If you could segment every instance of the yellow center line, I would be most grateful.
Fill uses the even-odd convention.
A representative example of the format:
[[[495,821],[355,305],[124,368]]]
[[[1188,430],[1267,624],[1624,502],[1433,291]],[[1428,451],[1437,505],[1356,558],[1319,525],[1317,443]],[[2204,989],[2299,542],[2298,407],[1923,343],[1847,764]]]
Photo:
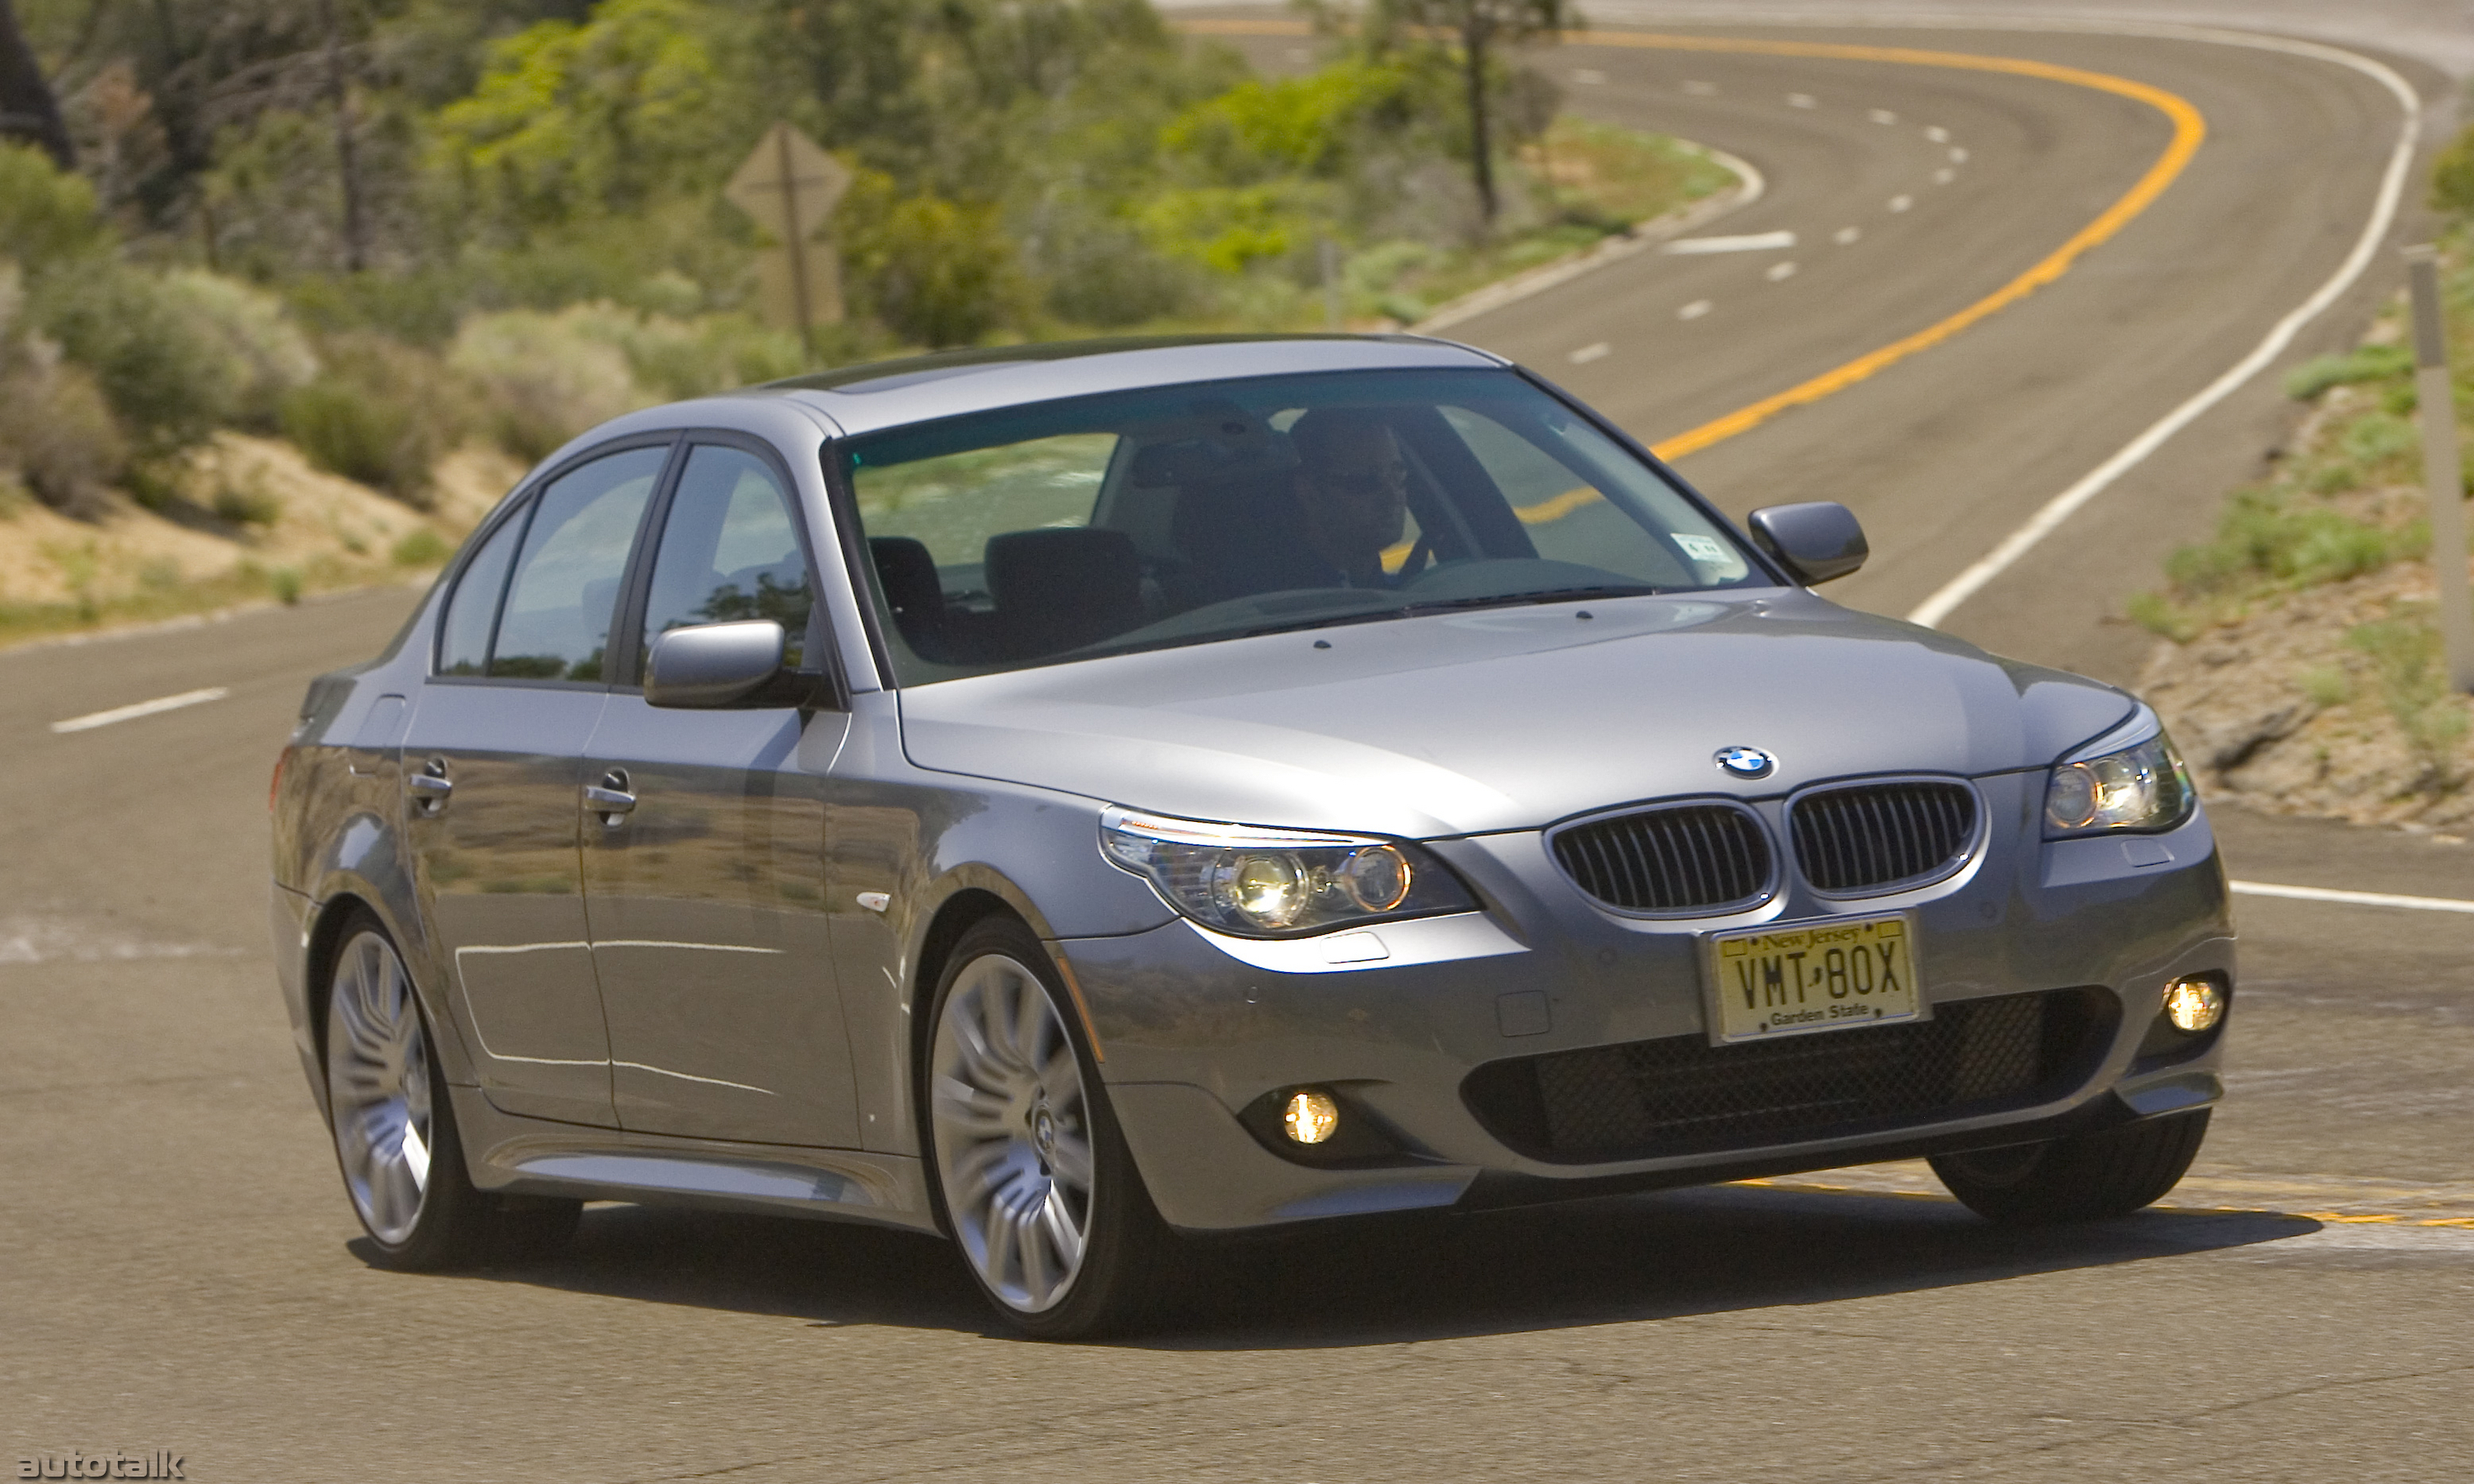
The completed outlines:
[[[1568,43],[1610,47],[1858,60],[1989,72],[2062,83],[2106,92],[2152,106],[2171,121],[2174,133],[2164,151],[2132,186],[2052,252],[1993,293],[1934,323],[1781,392],[1651,445],[1660,458],[1673,461],[1750,430],[1784,410],[1819,400],[1950,338],[2063,276],[2083,254],[2116,235],[2167,189],[2194,157],[2206,134],[2205,119],[2190,102],[2168,90],[2118,76],[2029,60],[1908,48],[1831,43],[1704,37],[1644,33],[1586,31],[1564,34]],[[1197,20],[1178,23],[1177,29],[1201,36],[1305,36],[1312,30],[1305,22],[1263,20]]]

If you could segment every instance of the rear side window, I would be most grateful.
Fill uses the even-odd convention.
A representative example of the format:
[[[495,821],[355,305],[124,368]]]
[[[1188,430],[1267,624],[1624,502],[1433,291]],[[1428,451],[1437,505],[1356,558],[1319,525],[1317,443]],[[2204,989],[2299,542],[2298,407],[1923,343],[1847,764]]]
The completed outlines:
[[[517,562],[487,673],[495,677],[591,682],[604,679],[608,637],[627,561],[645,509],[670,450],[659,446],[627,450],[592,461],[560,477],[543,491]]]
[[[813,600],[808,567],[790,502],[772,467],[761,458],[738,448],[711,444],[693,447],[672,498],[656,558],[640,651],[640,667],[656,637],[667,630],[733,620],[774,619],[788,634],[789,664],[799,668]]]
[[[476,677],[487,673],[490,639],[512,558],[524,529],[526,513],[520,512],[501,523],[468,563],[449,600],[442,626],[438,670],[440,675]]]

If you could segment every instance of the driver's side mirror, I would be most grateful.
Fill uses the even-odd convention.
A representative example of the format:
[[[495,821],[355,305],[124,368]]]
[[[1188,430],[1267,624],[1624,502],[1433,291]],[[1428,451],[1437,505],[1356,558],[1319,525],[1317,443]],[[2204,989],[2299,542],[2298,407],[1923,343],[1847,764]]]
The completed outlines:
[[[784,665],[787,636],[782,626],[772,619],[712,623],[664,632],[653,642],[643,681],[644,699],[650,706],[676,708],[720,708],[747,700],[779,675]]]
[[[1863,564],[1869,554],[1869,544],[1854,513],[1837,502],[1809,502],[1765,507],[1752,512],[1746,522],[1757,544],[1785,566],[1801,582],[1810,586],[1851,574]]]

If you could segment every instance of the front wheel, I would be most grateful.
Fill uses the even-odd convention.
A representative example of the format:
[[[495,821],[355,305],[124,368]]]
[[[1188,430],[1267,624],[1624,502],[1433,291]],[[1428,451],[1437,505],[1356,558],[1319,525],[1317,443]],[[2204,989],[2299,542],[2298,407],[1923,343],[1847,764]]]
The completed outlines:
[[[2003,1224],[2029,1225],[2098,1219],[2125,1214],[2159,1200],[2185,1175],[2203,1141],[2211,1113],[2203,1109],[2026,1145],[1932,1157],[1929,1165],[1951,1193],[1981,1216]]]
[[[329,967],[326,1061],[330,1128],[347,1190],[382,1267],[411,1271],[447,1268],[497,1258],[542,1257],[564,1243],[575,1229],[579,1201],[499,1198],[473,1187],[465,1165],[447,1088],[407,968],[382,926],[364,911],[344,928],[341,945]]]
[[[1075,1013],[1039,941],[1017,920],[990,918],[970,929],[957,945],[934,997],[924,1098],[934,1190],[949,1231],[984,1296],[1008,1321],[1038,1339],[1072,1339],[1134,1328],[1152,1316],[1177,1245],[1152,1207],[1111,1112]]]

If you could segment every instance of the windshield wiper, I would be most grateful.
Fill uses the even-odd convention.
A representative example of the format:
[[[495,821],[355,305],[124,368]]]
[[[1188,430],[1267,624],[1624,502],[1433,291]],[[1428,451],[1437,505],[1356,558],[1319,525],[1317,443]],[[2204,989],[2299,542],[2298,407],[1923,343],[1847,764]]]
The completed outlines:
[[[1406,616],[1503,606],[1533,605],[1595,598],[1659,595],[1673,590],[1647,585],[1601,585],[1584,587],[1560,588],[1499,594],[1492,594],[1409,604],[1386,611]]]

